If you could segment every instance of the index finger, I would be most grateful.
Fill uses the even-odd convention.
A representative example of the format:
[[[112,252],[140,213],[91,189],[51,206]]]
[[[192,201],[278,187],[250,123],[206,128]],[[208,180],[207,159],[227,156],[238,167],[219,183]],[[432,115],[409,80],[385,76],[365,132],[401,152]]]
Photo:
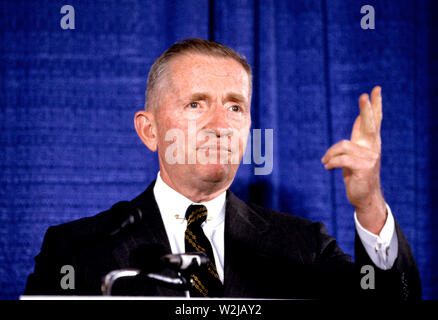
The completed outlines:
[[[360,114],[360,130],[363,134],[367,135],[371,135],[376,133],[376,126],[375,124],[373,111],[369,98],[368,94],[365,93],[360,96],[359,100]]]

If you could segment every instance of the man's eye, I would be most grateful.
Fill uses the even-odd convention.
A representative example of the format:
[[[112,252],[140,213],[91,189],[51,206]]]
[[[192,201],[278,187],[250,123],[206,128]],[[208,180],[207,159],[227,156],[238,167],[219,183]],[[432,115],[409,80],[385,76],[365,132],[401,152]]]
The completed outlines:
[[[195,102],[191,102],[189,105],[190,108],[194,109],[199,107],[199,103]]]
[[[238,112],[241,110],[240,106],[236,105],[233,105],[230,109],[231,111]]]

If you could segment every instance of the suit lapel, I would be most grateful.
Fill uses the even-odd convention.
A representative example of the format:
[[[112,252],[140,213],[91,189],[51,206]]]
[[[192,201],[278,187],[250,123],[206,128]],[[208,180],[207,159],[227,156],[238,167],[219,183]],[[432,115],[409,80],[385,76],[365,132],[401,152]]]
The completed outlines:
[[[251,297],[252,293],[250,292],[249,279],[242,277],[244,273],[245,268],[251,268],[252,261],[256,261],[262,246],[262,242],[263,234],[268,230],[269,226],[268,222],[244,202],[236,197],[232,192],[228,190],[226,203],[225,232],[224,287],[224,292],[226,297]],[[245,259],[249,255],[251,260]]]

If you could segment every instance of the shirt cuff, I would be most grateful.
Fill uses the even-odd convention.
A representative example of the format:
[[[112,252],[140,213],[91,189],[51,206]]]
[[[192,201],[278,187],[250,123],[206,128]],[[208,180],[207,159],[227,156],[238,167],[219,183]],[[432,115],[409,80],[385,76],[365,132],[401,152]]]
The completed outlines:
[[[395,222],[390,208],[386,203],[387,215],[386,222],[379,235],[374,234],[362,227],[357,218],[356,211],[354,214],[354,219],[357,232],[360,239],[364,247],[370,258],[377,267],[384,270],[391,269],[398,254],[398,241],[395,226]]]

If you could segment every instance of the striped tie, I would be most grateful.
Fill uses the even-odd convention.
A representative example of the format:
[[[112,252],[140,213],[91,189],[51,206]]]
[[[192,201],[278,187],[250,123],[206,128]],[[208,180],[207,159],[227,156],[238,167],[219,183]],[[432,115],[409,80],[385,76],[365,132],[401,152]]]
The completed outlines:
[[[202,205],[190,205],[186,212],[187,226],[185,233],[185,252],[203,252],[209,257],[210,263],[207,267],[194,270],[194,271],[191,275],[193,285],[190,289],[190,297],[223,297],[223,286],[218,275],[217,270],[215,265],[215,261],[211,245],[204,233],[201,227],[202,223],[207,219],[207,208]]]

